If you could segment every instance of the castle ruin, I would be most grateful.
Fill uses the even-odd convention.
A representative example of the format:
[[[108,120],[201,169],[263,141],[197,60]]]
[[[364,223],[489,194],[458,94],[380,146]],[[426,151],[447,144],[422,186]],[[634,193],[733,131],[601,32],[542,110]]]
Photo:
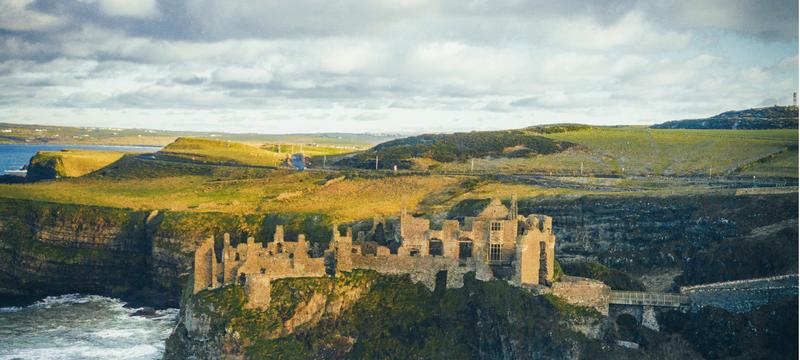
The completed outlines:
[[[354,242],[352,229],[348,228],[344,236],[334,224],[328,250],[321,257],[310,257],[308,245],[303,234],[299,234],[296,241],[285,241],[283,227],[277,225],[273,240],[263,245],[250,238],[232,247],[228,233],[224,235],[221,254],[216,254],[213,236],[204,241],[195,252],[194,267],[194,293],[207,289],[237,283],[245,286],[249,307],[266,307],[269,303],[271,281],[279,278],[332,276],[355,269],[370,269],[384,274],[409,275],[412,281],[422,283],[433,291],[439,278],[449,289],[463,286],[463,275],[473,271],[477,279],[486,281],[495,278],[496,270],[511,274],[506,280],[517,286],[532,286],[552,283],[555,276],[555,236],[552,231],[552,218],[544,215],[517,215],[516,199],[512,200],[511,210],[495,198],[477,216],[464,218],[463,223],[456,220],[444,220],[440,229],[431,229],[430,220],[409,215],[405,211],[401,214],[395,239],[399,246],[368,246],[362,241]]]

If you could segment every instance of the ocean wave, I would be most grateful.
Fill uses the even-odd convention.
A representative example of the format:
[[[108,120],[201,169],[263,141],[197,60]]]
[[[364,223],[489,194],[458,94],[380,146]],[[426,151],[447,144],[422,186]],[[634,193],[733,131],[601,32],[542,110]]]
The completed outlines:
[[[171,308],[156,310],[154,316],[132,316],[138,309],[125,307],[126,303],[118,299],[94,295],[69,294],[44,298],[27,307],[9,307],[0,309],[0,360],[17,359],[159,359],[164,350],[164,341],[170,334],[180,310]],[[14,318],[13,322],[4,320]]]
[[[103,302],[110,303],[119,302],[119,300],[96,295],[87,295],[75,293],[73,294],[68,294],[56,296],[49,296],[30,305],[32,307],[45,308],[49,308],[56,305],[75,304],[81,304],[91,302]]]

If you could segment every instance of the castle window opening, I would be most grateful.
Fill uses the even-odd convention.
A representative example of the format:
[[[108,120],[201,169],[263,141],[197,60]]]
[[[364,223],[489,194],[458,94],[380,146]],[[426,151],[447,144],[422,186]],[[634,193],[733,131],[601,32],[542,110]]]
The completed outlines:
[[[409,256],[415,257],[420,255],[420,252],[418,248],[411,248],[409,251]]]
[[[432,256],[442,256],[444,252],[443,249],[443,244],[441,240],[435,239],[431,239],[429,243],[429,255]]]
[[[501,245],[499,244],[490,244],[490,261],[494,262],[498,262],[502,260],[501,257]]]
[[[497,221],[493,221],[492,223],[491,221],[491,231],[501,231],[502,229],[502,222]]]
[[[470,241],[460,241],[459,244],[459,259],[464,259],[471,258],[472,256],[473,243]]]
[[[261,268],[260,271],[261,274],[266,274],[266,270],[265,268]]]
[[[237,251],[237,253],[235,253],[235,261],[240,261],[240,255]]]
[[[242,273],[239,276],[239,284],[243,286],[246,284],[246,274]]]

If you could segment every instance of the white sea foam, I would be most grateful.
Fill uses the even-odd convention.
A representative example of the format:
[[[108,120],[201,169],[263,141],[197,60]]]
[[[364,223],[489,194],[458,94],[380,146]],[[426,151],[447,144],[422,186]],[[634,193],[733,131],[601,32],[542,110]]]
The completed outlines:
[[[44,298],[30,306],[19,308],[0,308],[0,360],[23,359],[160,359],[163,353],[165,340],[174,326],[178,313],[177,309],[158,310],[155,317],[129,316],[137,310],[124,307],[125,303],[119,300],[100,296],[75,294]]]

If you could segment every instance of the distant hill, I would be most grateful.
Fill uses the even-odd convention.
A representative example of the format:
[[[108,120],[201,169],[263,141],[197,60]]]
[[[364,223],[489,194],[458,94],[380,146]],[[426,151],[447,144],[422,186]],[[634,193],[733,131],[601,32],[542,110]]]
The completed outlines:
[[[559,152],[576,145],[569,142],[550,139],[539,135],[534,132],[525,130],[508,130],[442,134],[427,134],[392,140],[378,145],[365,152],[341,160],[336,164],[360,168],[370,168],[375,166],[375,157],[379,157],[379,167],[388,169],[396,165],[400,168],[412,168],[416,159],[423,159],[442,163],[468,160],[472,158],[497,157],[525,157],[542,154],[550,154]]]
[[[564,123],[562,124],[553,124],[539,125],[531,126],[524,129],[530,131],[531,131],[543,134],[552,134],[569,132],[574,131],[583,130],[593,128],[589,125],[580,124]]]
[[[180,137],[190,137],[232,141],[256,144],[272,143],[291,144],[315,144],[331,146],[346,146],[364,148],[389,140],[398,138],[399,135],[372,134],[338,133],[291,134],[236,134],[220,132],[172,131],[163,130],[79,127],[40,125],[28,125],[5,123],[0,123],[0,144],[6,143],[17,144],[84,144],[107,145],[154,145],[161,146],[171,143]]]
[[[652,128],[665,129],[794,129],[798,128],[798,108],[790,106],[772,106],[774,107],[757,108],[738,111],[729,111],[704,119],[693,119],[669,121],[664,123],[653,125]]]

